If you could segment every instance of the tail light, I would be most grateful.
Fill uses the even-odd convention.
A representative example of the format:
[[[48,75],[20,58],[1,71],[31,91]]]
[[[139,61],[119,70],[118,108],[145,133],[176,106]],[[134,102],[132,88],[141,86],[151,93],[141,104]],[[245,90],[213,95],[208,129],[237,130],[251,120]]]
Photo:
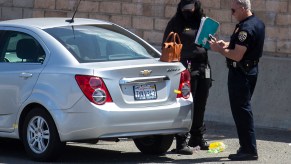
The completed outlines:
[[[80,75],[76,75],[75,78],[80,88],[84,94],[89,100],[90,101],[98,105],[102,105],[106,103],[107,102],[112,102],[112,99],[108,90],[102,78],[94,76]]]
[[[190,96],[191,91],[190,82],[190,74],[188,70],[183,70],[185,71],[181,72],[181,76],[180,80],[179,89],[178,89],[180,92],[181,93],[177,94],[177,98],[181,98],[182,97],[186,99],[188,99]]]

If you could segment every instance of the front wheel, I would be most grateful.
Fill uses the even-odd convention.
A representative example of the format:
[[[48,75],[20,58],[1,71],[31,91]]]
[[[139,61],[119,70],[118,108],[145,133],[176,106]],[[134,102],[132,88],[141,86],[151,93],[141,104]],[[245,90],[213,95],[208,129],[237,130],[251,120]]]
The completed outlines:
[[[171,146],[173,141],[174,136],[172,135],[156,135],[154,136],[150,136],[139,138],[133,139],[136,146],[142,153],[146,154],[161,155],[166,153]]]
[[[51,117],[46,111],[41,108],[35,108],[29,112],[25,118],[22,130],[22,140],[27,154],[35,160],[40,161],[49,161],[54,159],[60,154],[59,152],[61,151],[65,144],[60,141],[56,126],[55,125],[52,118]]]

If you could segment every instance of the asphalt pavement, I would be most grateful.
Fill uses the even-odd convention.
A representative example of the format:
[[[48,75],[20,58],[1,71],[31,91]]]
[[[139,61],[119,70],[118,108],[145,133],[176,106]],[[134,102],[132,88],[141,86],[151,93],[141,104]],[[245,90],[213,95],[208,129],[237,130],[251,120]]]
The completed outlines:
[[[259,161],[236,161],[238,162],[229,161],[227,158],[230,153],[235,153],[239,146],[236,132],[236,128],[232,125],[223,124],[214,122],[205,122],[208,130],[206,136],[208,142],[221,141],[227,146],[224,152],[216,153],[210,153],[202,150],[193,152],[193,155],[181,155],[169,152],[161,156],[147,155],[141,154],[132,141],[133,140],[123,139],[119,142],[105,141],[101,141],[96,144],[90,144],[68,143],[66,148],[58,160],[51,163],[218,163],[222,164],[227,163],[235,163],[284,164],[291,164],[291,131],[260,128],[256,128],[257,141],[259,157]],[[6,163],[10,164],[21,163],[37,163],[30,160],[27,156],[22,145],[19,141],[8,139],[0,139],[0,163]],[[175,142],[173,142],[171,149],[175,147]]]

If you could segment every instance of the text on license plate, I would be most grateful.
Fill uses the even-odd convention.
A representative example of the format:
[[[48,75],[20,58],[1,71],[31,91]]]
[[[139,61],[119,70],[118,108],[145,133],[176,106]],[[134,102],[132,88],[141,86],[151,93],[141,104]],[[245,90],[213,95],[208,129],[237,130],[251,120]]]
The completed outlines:
[[[150,100],[157,99],[157,95],[156,88],[155,84],[145,84],[143,85],[135,85],[133,86],[134,94],[134,99],[137,100]]]

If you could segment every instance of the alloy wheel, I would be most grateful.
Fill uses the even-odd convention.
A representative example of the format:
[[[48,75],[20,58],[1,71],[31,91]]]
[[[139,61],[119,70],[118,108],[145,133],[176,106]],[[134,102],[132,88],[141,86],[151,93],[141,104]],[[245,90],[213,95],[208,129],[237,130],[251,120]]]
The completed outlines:
[[[30,121],[28,125],[27,132],[27,139],[29,146],[31,149],[33,151],[38,154],[43,153],[47,148],[49,144],[50,133],[48,124],[47,123],[45,119],[39,116],[34,116]]]

